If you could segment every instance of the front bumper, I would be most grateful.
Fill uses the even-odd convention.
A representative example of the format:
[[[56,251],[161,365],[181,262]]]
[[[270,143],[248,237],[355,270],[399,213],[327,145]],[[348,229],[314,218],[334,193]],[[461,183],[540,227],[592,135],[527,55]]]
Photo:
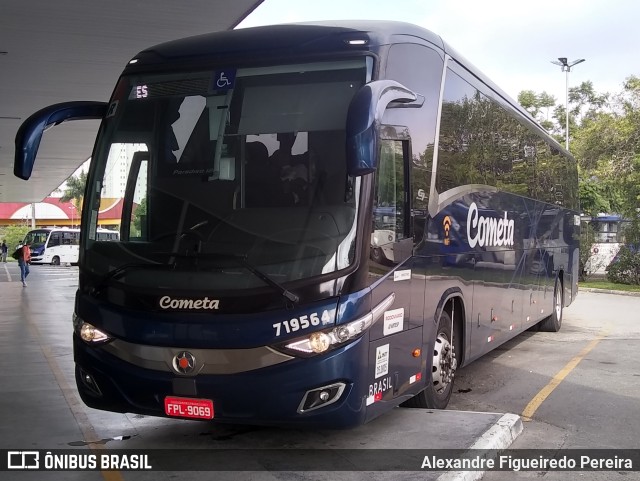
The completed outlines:
[[[172,372],[141,367],[114,356],[99,346],[89,346],[74,334],[73,338],[77,385],[81,397],[87,406],[108,411],[136,413],[164,417],[164,397],[169,396],[180,396],[213,400],[216,421],[260,425],[284,425],[332,428],[346,428],[361,424],[365,421],[367,387],[362,380],[366,378],[364,370],[367,363],[368,344],[366,336],[324,355],[305,359],[295,358],[282,363],[248,371],[229,374],[200,374],[193,376],[183,376]],[[340,382],[345,385],[336,401],[319,408],[300,412],[301,403],[307,391]],[[92,380],[89,384],[85,381],[87,374]]]

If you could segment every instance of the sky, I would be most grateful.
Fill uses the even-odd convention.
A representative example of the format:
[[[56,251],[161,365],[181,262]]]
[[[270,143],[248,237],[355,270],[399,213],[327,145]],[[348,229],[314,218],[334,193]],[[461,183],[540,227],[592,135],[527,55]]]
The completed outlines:
[[[633,0],[363,0],[266,0],[241,23],[238,27],[321,20],[351,19],[396,20],[417,24],[436,33],[512,97],[516,99],[521,90],[546,91],[555,97],[558,104],[565,104],[566,74],[550,62],[560,57],[568,57],[569,61],[582,59],[586,61],[572,68],[568,78],[570,88],[590,80],[597,92],[620,92],[626,78],[632,75],[640,76],[640,1]]]

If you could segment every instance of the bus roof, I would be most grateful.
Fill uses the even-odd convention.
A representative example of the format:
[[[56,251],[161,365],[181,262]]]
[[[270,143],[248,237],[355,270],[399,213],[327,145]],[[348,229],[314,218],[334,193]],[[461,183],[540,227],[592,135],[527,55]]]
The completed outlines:
[[[282,59],[309,56],[329,51],[366,51],[373,47],[392,43],[416,41],[433,45],[451,57],[505,101],[511,105],[547,135],[546,130],[519,104],[438,35],[429,30],[410,23],[394,21],[362,20],[339,20],[270,25],[210,33],[176,40],[159,44],[144,50],[136,56],[137,62],[128,65],[124,74],[152,70],[167,63],[176,63],[186,68],[198,66],[207,61],[223,62],[227,61],[237,65],[247,62],[255,62],[256,58]],[[559,143],[549,136],[554,147],[570,155]],[[365,40],[365,45],[348,44],[348,40]]]
[[[164,62],[172,59],[203,61],[202,57],[213,58],[224,61],[228,56],[236,61],[244,59],[243,52],[251,51],[250,58],[256,58],[256,51],[262,52],[271,57],[288,57],[342,49],[346,51],[362,49],[359,45],[350,45],[346,42],[351,39],[365,39],[368,45],[382,45],[391,43],[393,37],[399,35],[408,35],[423,39],[442,49],[444,45],[441,38],[428,30],[408,23],[385,21],[329,21],[325,22],[311,22],[263,26],[199,35],[160,44],[145,50],[137,56],[138,62],[127,69],[134,70],[151,63]]]

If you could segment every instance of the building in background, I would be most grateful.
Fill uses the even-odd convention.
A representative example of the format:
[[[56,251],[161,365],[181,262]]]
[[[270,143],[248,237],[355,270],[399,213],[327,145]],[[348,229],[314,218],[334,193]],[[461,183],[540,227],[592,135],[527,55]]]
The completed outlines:
[[[9,226],[16,225],[41,227],[50,226],[59,226],[78,227],[80,223],[80,212],[72,202],[61,202],[59,197],[47,197],[41,202],[33,204],[27,203],[0,203],[0,226]],[[102,197],[99,213],[99,226],[114,229],[119,228],[123,202],[122,198],[108,198]],[[35,211],[35,223],[32,225],[33,211]]]
[[[80,223],[80,210],[71,202],[61,202],[59,197],[66,189],[66,181],[49,197],[38,203],[0,203],[0,227],[15,225],[21,225],[31,227],[59,226],[78,227]],[[113,144],[110,154],[101,195],[101,204],[99,214],[99,227],[118,229],[121,219],[123,199],[126,188],[126,183],[134,151],[147,151],[146,144],[128,144]],[[146,185],[146,171],[141,171],[140,175],[144,177],[137,185],[134,197],[134,208],[142,200],[145,195],[144,189]],[[88,169],[89,159],[74,172],[73,176],[78,176],[80,172]],[[31,223],[34,217],[36,222]]]
[[[125,196],[126,184],[132,159],[134,153],[138,151],[147,151],[146,145],[138,143],[121,143],[112,145],[107,163],[101,195],[104,198],[121,198]],[[146,171],[141,169],[140,174],[141,178],[137,184],[133,202],[139,204],[142,199],[146,194],[144,190],[147,184],[146,179]]]

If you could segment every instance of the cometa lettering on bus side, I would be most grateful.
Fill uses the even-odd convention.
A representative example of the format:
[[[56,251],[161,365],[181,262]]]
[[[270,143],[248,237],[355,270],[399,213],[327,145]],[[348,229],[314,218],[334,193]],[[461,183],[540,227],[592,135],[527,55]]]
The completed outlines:
[[[169,296],[164,296],[160,299],[159,304],[162,309],[180,309],[203,310],[210,309],[215,310],[219,309],[219,300],[206,298],[200,299],[174,299]]]
[[[514,220],[509,220],[505,210],[503,218],[480,216],[475,201],[469,207],[467,219],[467,234],[469,246],[473,249],[476,245],[483,247],[514,246]]]

